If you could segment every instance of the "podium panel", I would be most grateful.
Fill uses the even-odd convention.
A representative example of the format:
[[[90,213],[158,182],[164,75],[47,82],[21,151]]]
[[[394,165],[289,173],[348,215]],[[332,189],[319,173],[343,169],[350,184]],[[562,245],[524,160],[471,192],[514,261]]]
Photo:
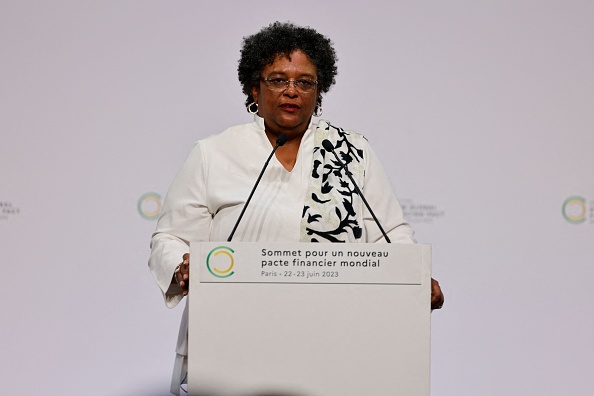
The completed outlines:
[[[227,243],[191,243],[191,280],[189,298],[188,390],[190,395],[263,395],[294,396],[429,395],[430,337],[430,278],[431,250],[429,245],[397,244]]]

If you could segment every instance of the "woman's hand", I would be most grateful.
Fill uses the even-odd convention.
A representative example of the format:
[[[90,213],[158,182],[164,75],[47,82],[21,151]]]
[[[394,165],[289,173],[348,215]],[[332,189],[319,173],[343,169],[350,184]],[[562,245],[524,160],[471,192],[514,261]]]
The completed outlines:
[[[183,261],[177,267],[174,273],[174,276],[177,283],[182,287],[184,296],[188,295],[189,279],[189,269],[190,257],[189,253],[183,254]]]
[[[438,281],[432,278],[431,281],[431,308],[432,310],[437,309],[441,309],[444,303],[444,296],[439,285]]]

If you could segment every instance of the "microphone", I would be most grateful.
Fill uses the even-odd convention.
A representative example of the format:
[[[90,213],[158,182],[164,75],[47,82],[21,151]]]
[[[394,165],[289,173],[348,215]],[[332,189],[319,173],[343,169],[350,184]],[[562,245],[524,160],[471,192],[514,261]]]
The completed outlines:
[[[281,133],[276,140],[276,144],[265,163],[259,175],[243,208],[234,226],[232,231],[227,240],[227,242],[231,242],[233,236],[243,216],[262,177],[264,172],[268,165],[270,160],[278,148],[286,143],[288,139],[288,135],[284,133]]]
[[[391,243],[391,241],[385,232],[379,221],[375,215],[360,189],[352,176],[352,175],[345,163],[343,163],[335,152],[333,144],[327,139],[322,141],[322,145],[326,151],[333,153],[336,159],[339,164],[344,170],[346,174],[354,185],[356,191],[362,199],[365,205],[369,211],[384,237],[387,243]]]

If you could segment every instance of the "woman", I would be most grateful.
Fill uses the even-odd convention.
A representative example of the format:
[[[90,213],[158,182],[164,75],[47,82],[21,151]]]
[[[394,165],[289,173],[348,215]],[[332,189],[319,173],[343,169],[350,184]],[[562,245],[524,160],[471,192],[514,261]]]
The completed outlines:
[[[413,231],[405,220],[387,177],[365,139],[361,135],[336,128],[324,120],[315,125],[311,118],[322,114],[322,96],[334,84],[337,71],[335,52],[329,39],[311,29],[277,22],[244,40],[238,70],[248,111],[254,115],[254,122],[233,127],[196,143],[169,190],[151,244],[152,251],[149,266],[164,295],[168,307],[175,307],[188,292],[189,275],[189,241],[226,241],[264,163],[280,135],[285,133],[289,139],[276,152],[259,185],[233,240],[238,241],[330,242],[380,242],[385,239],[348,178],[321,142],[330,141],[353,175],[392,242],[414,243]],[[187,351],[187,312],[184,312],[177,348],[178,355],[172,388],[173,393],[179,392],[179,384],[185,373],[185,358]],[[432,283],[432,308],[440,308],[444,299],[436,281]]]

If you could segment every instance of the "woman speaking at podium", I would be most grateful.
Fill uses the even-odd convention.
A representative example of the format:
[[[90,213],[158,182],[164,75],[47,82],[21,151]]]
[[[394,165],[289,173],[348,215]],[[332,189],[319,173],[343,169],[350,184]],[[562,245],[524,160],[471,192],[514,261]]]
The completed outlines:
[[[313,119],[322,115],[322,97],[335,82],[337,58],[331,41],[313,29],[277,22],[244,39],[238,70],[238,77],[245,95],[247,111],[253,115],[253,122],[233,127],[199,141],[195,144],[168,191],[151,245],[149,267],[162,291],[168,308],[176,306],[188,292],[189,276],[189,241],[225,241],[233,231],[233,241],[326,242],[371,243],[380,242],[415,243],[412,229],[406,221],[387,176],[365,138],[357,133],[346,131],[327,121]],[[187,337],[187,310],[183,316],[177,348],[177,356],[171,392],[178,394],[186,373]],[[240,222],[236,223],[272,149],[276,149]],[[432,285],[432,308],[441,308],[443,296],[436,281]],[[364,203],[365,198],[377,217],[377,223]],[[378,224],[386,231],[384,236]]]

